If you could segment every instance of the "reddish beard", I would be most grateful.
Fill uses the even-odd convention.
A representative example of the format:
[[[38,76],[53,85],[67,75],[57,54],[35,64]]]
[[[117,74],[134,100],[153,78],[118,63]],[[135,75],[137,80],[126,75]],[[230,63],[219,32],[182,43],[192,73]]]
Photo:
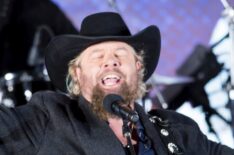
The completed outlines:
[[[91,108],[96,115],[101,119],[107,121],[108,116],[109,117],[114,118],[118,116],[116,116],[111,114],[106,111],[103,106],[103,100],[106,95],[108,95],[98,86],[100,85],[96,85],[93,90],[91,101]],[[119,95],[124,99],[125,103],[124,101],[125,106],[131,107],[130,106],[130,105],[135,99],[136,101],[136,89],[133,90],[129,89],[133,87],[131,87],[126,84],[126,82],[124,82],[121,86],[118,92],[115,93]]]

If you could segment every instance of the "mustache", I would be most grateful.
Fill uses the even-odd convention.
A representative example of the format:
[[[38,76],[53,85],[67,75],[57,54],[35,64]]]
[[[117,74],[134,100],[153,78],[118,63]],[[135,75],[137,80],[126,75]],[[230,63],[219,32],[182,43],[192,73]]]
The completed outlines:
[[[102,77],[103,77],[110,72],[114,72],[118,74],[120,76],[124,78],[126,77],[123,72],[121,72],[118,68],[115,68],[111,69],[106,69],[102,71],[102,72],[98,77],[98,79],[102,79]]]

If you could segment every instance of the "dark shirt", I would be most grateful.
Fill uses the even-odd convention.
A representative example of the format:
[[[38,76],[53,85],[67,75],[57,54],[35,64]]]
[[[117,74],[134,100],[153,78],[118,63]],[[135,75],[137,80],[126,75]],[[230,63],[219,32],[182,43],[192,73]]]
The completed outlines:
[[[151,141],[147,136],[146,134],[145,136],[145,131],[143,126],[141,122],[139,120],[136,125],[136,130],[138,137],[138,155],[155,155],[154,151],[153,150]]]
[[[137,155],[154,155],[156,154],[152,147],[152,145],[151,141],[145,134],[144,128],[140,120],[134,125],[134,127],[132,131],[132,138],[137,141],[137,144],[133,145],[135,151]],[[125,150],[127,155],[131,155],[129,148],[125,147]]]

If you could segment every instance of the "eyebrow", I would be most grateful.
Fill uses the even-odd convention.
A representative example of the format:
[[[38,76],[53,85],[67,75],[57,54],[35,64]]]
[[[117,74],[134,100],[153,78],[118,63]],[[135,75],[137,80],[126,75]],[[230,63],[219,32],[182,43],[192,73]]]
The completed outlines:
[[[118,47],[114,50],[123,50],[121,49],[126,50],[128,49],[125,47]]]
[[[103,49],[96,49],[92,50],[92,51],[91,55],[92,53],[96,53],[102,51],[103,51]]]
[[[120,46],[112,49],[115,51],[122,50],[128,51],[128,49],[126,47]],[[100,48],[92,50],[90,54],[98,53],[99,52],[104,51],[104,48]]]

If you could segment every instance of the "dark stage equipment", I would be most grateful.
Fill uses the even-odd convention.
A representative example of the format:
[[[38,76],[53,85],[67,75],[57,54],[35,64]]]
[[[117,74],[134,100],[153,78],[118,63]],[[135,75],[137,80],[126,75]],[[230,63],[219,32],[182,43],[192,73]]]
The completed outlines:
[[[44,89],[53,89],[49,81],[44,65],[44,53],[46,46],[51,38],[55,35],[66,34],[78,34],[78,30],[74,27],[72,23],[58,7],[54,3],[49,0],[0,0],[0,72],[0,103],[3,104],[13,103],[17,106],[26,103],[29,98],[26,94],[29,94],[36,91]]]
[[[202,106],[204,112],[206,117],[206,121],[209,127],[210,131],[217,135],[213,129],[211,124],[210,119],[212,115],[216,115],[228,124],[230,125],[230,121],[227,120],[214,109],[210,105],[206,91],[204,89],[205,84],[217,75],[222,69],[223,65],[218,63],[216,57],[212,52],[212,49],[206,47],[202,45],[197,45],[189,56],[182,65],[178,68],[176,72],[178,76],[185,76],[190,77],[194,79],[194,81],[190,83],[178,84],[171,85],[167,86],[163,89],[161,93],[165,101],[168,105],[168,109],[172,109],[174,110],[180,107],[185,101],[189,101],[194,107],[198,106]],[[159,102],[158,97],[154,101]]]

